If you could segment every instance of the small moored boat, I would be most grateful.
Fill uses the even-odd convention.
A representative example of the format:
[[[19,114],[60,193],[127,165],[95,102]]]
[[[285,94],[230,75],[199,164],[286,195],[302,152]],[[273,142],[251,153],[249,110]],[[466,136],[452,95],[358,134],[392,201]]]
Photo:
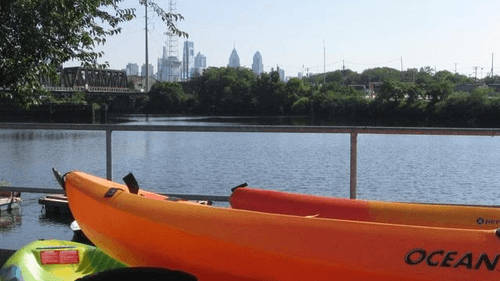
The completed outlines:
[[[11,210],[15,208],[18,208],[21,202],[21,194],[18,192],[4,191],[0,191],[0,211],[9,210]]]

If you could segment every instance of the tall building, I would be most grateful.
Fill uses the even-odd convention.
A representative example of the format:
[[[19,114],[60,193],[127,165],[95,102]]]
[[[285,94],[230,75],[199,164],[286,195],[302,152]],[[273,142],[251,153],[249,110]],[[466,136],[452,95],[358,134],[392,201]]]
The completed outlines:
[[[229,61],[228,67],[237,68],[241,67],[240,66],[240,61],[239,57],[235,48],[233,48],[233,50],[230,56]]]
[[[190,41],[185,41],[184,43],[183,54],[182,75],[182,80],[185,81],[189,80],[192,77],[194,73],[195,67],[194,62],[195,64],[194,47],[194,42]]]
[[[154,72],[153,74],[154,68],[152,64],[149,64],[148,72],[148,76],[150,77],[153,76]],[[142,77],[146,77],[146,66],[144,63],[141,68],[141,75]]]
[[[202,54],[200,53],[202,52],[198,52],[198,54],[196,55],[194,64],[195,70],[196,73],[201,74],[206,67],[207,65],[206,60],[206,56]]]
[[[138,76],[139,74],[139,67],[137,63],[128,63],[126,67],[126,72],[127,76]]]
[[[255,74],[259,75],[263,73],[263,68],[262,57],[258,50],[253,57],[252,69]]]
[[[278,67],[278,71],[281,81],[285,81],[285,70]]]

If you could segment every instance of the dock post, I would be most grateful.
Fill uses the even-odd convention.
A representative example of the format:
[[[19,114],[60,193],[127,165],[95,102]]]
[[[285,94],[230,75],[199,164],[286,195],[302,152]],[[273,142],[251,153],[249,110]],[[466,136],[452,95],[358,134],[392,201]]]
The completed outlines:
[[[351,150],[350,151],[350,199],[356,199],[357,189],[356,191],[357,181],[357,138],[358,134],[355,130],[350,133],[351,136],[350,141],[351,139],[350,146]]]
[[[107,178],[108,180],[112,180],[112,130],[108,130],[110,129],[106,130],[106,172]]]

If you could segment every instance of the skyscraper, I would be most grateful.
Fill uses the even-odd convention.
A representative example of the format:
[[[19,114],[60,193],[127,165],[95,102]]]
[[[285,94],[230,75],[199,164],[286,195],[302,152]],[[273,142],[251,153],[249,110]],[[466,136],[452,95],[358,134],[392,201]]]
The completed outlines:
[[[286,79],[285,74],[285,70],[280,68],[278,68],[278,70],[281,81],[285,81]]]
[[[195,72],[201,74],[206,67],[206,56],[202,54],[200,53],[202,52],[198,52],[198,53],[195,58],[195,62],[194,64],[195,68]]]
[[[239,57],[235,48],[233,48],[233,50],[230,56],[229,61],[228,67],[237,68],[241,67],[240,66],[240,61]]]
[[[149,77],[153,76],[153,74],[154,68],[152,64],[149,64],[148,73]],[[144,63],[141,68],[141,75],[142,77],[146,77],[146,66]]]
[[[259,75],[263,73],[263,68],[262,57],[258,50],[253,57],[252,69],[255,74]]]
[[[182,76],[182,80],[186,81],[190,79],[193,75],[194,71],[194,65],[195,61],[194,52],[194,42],[190,41],[186,41],[184,42],[183,55],[183,62],[182,69],[183,73]]]
[[[129,76],[138,76],[139,74],[139,67],[137,63],[128,63],[126,67],[126,74]]]

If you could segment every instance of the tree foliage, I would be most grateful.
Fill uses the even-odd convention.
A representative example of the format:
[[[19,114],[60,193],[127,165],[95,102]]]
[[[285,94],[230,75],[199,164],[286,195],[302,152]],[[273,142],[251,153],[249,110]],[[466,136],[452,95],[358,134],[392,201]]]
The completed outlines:
[[[172,114],[185,113],[187,109],[189,102],[190,98],[184,91],[182,87],[179,83],[175,82],[165,82],[159,83],[153,85],[149,93],[149,102],[148,111],[151,113],[162,113],[167,112]]]
[[[455,91],[454,80],[456,76],[448,72],[440,72],[436,75],[424,76],[428,83],[404,82],[392,78],[401,76],[388,69],[378,69],[373,73],[384,73],[389,74],[379,88],[374,99],[364,90],[356,90],[354,87],[343,85],[343,78],[339,81],[324,81],[336,75],[321,77],[307,77],[303,79],[293,78],[286,82],[281,81],[277,72],[255,75],[251,70],[243,68],[219,68],[211,67],[190,81],[183,83],[162,83],[154,87],[150,94],[150,108],[155,108],[155,113],[185,113],[209,115],[240,115],[279,116],[283,115],[310,116],[318,120],[334,122],[341,125],[432,126],[500,126],[496,118],[500,113],[500,99],[491,87],[476,88],[472,93]],[[421,75],[428,75],[430,70],[423,69]]]
[[[135,16],[135,9],[123,7],[123,0],[14,0],[12,1],[0,1],[0,88],[9,89],[14,93],[12,97],[22,104],[28,104],[37,93],[43,92],[40,82],[41,77],[56,77],[57,68],[67,61],[74,60],[80,61],[83,67],[108,67],[107,63],[101,64],[96,63],[97,59],[103,56],[103,52],[95,49],[106,42],[106,38],[121,32],[120,23],[132,20]],[[140,4],[146,4],[162,18],[169,30],[180,36],[188,36],[175,26],[175,22],[184,18],[179,14],[171,14],[166,12],[155,3],[150,1],[140,0]]]

